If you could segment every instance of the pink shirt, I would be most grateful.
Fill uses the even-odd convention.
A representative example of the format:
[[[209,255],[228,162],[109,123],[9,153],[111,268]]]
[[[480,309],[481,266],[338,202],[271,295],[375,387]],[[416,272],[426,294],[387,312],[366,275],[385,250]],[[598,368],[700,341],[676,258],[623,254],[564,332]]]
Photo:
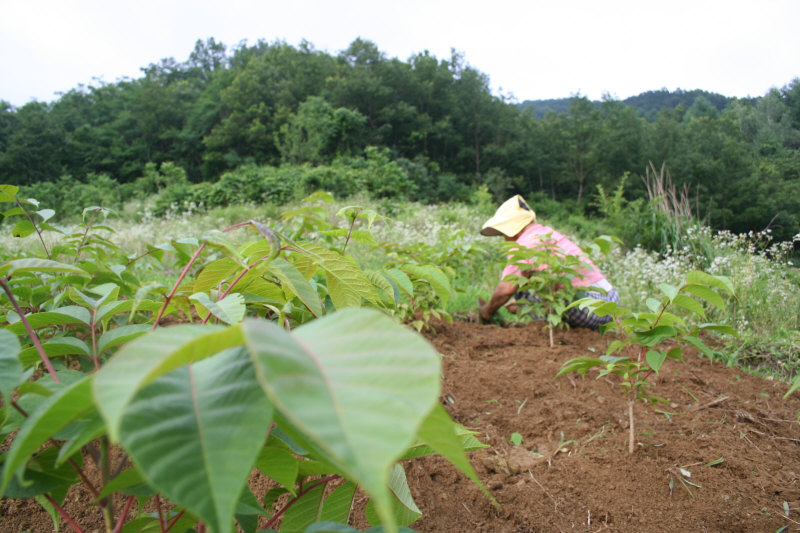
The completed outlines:
[[[581,261],[585,263],[587,268],[580,270],[583,278],[576,276],[572,281],[572,285],[578,287],[591,286],[606,279],[590,259],[584,255],[583,251],[569,239],[553,229],[538,223],[534,223],[526,227],[515,241],[520,244],[529,248],[534,248],[540,245],[549,234],[548,240],[556,245],[566,255],[579,256]],[[503,271],[501,280],[510,274],[520,274],[520,268],[515,264],[508,264]],[[534,270],[542,270],[548,266],[540,265]]]

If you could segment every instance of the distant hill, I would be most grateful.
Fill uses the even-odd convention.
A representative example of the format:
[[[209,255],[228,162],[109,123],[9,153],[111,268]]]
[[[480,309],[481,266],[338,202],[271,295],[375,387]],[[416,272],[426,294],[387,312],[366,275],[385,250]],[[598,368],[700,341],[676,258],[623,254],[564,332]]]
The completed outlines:
[[[692,106],[697,99],[702,97],[720,112],[727,107],[734,98],[697,89],[688,91],[680,89],[670,91],[664,89],[649,91],[624,99],[622,103],[637,108],[639,115],[651,119],[664,109],[673,109],[680,105],[687,109]],[[570,98],[559,98],[561,99],[527,100],[518,105],[523,109],[532,106],[537,118],[543,118],[548,111],[552,111],[556,113],[564,113],[569,112]],[[596,105],[600,105],[600,101],[593,101]]]

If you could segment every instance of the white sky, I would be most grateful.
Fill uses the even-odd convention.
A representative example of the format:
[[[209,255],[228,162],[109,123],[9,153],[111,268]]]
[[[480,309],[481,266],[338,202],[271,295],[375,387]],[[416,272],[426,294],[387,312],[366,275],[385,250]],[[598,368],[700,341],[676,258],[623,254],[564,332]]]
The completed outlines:
[[[358,37],[373,41],[386,56],[407,60],[412,54],[428,50],[439,59],[449,59],[451,47],[464,54],[466,62],[489,76],[493,91],[523,100],[567,97],[578,93],[598,100],[605,91],[620,99],[649,90],[701,89],[730,96],[761,96],[773,87],[782,87],[800,75],[800,0],[552,0],[461,1],[443,0],[216,0],[0,0],[0,98],[18,107],[31,100],[49,101],[80,84],[92,85],[94,77],[112,83],[123,77],[140,78],[140,68],[166,57],[186,61],[197,39],[212,37],[231,48],[245,38],[251,45],[261,38],[273,43],[278,38],[296,47],[305,38],[317,48],[335,55]]]

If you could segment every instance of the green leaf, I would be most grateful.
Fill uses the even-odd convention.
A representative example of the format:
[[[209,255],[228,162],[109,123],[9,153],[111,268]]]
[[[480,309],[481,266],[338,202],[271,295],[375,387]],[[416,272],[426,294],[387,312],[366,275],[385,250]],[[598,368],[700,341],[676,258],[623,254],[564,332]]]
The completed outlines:
[[[344,523],[348,523],[350,516],[356,488],[356,484],[348,481],[338,487],[325,499],[320,517],[320,521],[328,521]]]
[[[365,490],[375,501],[382,519],[391,520],[391,506],[386,487],[389,467],[413,441],[419,425],[438,401],[440,361],[436,351],[420,336],[375,310],[353,309],[338,312],[299,327],[289,334],[271,322],[247,320],[243,323],[248,345],[253,351],[257,376],[274,407],[327,454],[327,459]]]
[[[379,289],[382,297],[382,302],[388,306],[393,307],[396,305],[398,296],[395,287],[383,273],[376,271],[370,271],[365,272],[370,281]]]
[[[29,498],[50,492],[57,501],[61,499],[71,485],[77,480],[78,476],[73,467],[68,464],[59,466],[56,462],[57,451],[55,447],[51,447],[40,452],[31,459],[21,476],[15,476],[11,479],[3,494],[7,498]]]
[[[256,467],[264,474],[282,485],[294,495],[294,484],[298,475],[298,461],[293,454],[286,450],[281,448],[271,447],[266,447],[262,449],[256,462]]]
[[[285,290],[298,298],[309,310],[316,317],[322,316],[323,312],[319,297],[315,289],[295,266],[284,259],[280,258],[276,258],[267,266],[267,271],[273,274],[281,283]]]
[[[723,299],[712,289],[703,285],[697,285],[689,284],[683,286],[681,290],[695,295],[705,300],[719,309],[725,311],[725,304]]]
[[[672,302],[679,292],[679,287],[672,285],[663,283],[659,285],[659,288],[664,295],[666,295],[670,302]]]
[[[156,490],[149,486],[146,481],[140,470],[134,466],[122,472],[116,477],[105,485],[99,495],[97,500],[104,498],[114,493],[119,492],[130,495],[145,497],[150,497],[156,494]]]
[[[34,225],[29,219],[24,219],[17,222],[17,224],[13,227],[12,232],[12,236],[19,238],[23,238],[28,236],[37,231]]]
[[[7,203],[13,203],[17,201],[16,196],[19,191],[19,187],[14,185],[2,184],[0,187],[0,202]]]
[[[228,257],[232,259],[241,266],[246,268],[248,266],[244,258],[239,252],[236,246],[226,234],[220,231],[214,230],[204,236],[202,240],[209,248],[213,248],[221,250]]]
[[[70,355],[74,354],[91,357],[91,351],[87,344],[82,340],[75,337],[55,337],[41,345],[47,356],[51,358],[66,355]],[[42,360],[39,352],[35,346],[32,346],[23,350],[20,354],[20,360],[25,367],[30,366]]]
[[[243,296],[238,293],[233,293],[229,294],[219,301],[212,301],[206,293],[197,293],[190,296],[190,299],[196,302],[217,318],[225,323],[233,325],[241,321],[244,317],[246,309]]]
[[[636,342],[648,347],[652,347],[657,345],[665,340],[676,336],[677,332],[672,326],[658,326],[657,327],[644,331],[636,332],[633,338],[635,338]]]
[[[357,307],[361,305],[363,299],[376,305],[379,305],[379,296],[375,288],[366,275],[351,257],[340,255],[320,245],[312,243],[303,243],[298,249],[300,253],[317,263],[318,267],[325,272],[326,281],[330,297],[336,309],[342,309],[348,307]]]
[[[0,394],[2,394],[4,405],[9,405],[12,392],[22,379],[23,371],[23,366],[20,360],[21,347],[17,336],[10,332],[4,329],[0,329]]]
[[[227,279],[238,270],[241,268],[239,264],[231,258],[226,257],[209,263],[200,273],[195,280],[192,289],[195,293],[200,292],[204,292],[217,288],[220,283]]]
[[[731,294],[734,294],[734,290],[733,285],[730,279],[724,276],[716,276],[700,271],[693,271],[687,274],[686,281],[687,284],[692,284],[703,285],[717,288],[726,291]]]
[[[31,327],[34,329],[59,325],[82,324],[89,327],[91,320],[91,316],[89,311],[85,308],[78,306],[65,306],[52,311],[34,313],[26,315],[26,318]],[[9,313],[9,322],[13,322],[6,328],[16,334],[22,334],[26,332],[25,326],[17,315]]]
[[[127,344],[110,359],[95,375],[93,386],[96,402],[108,426],[109,434],[114,441],[118,441],[120,420],[127,405],[139,389],[158,377],[187,363],[199,361],[223,350],[242,344],[241,330],[237,328],[227,328],[211,325],[179,325],[166,328],[160,328]]]
[[[712,359],[714,356],[714,352],[704,343],[696,336],[689,335],[683,338],[683,341],[693,346],[697,349],[707,357]]]
[[[131,325],[121,326],[108,331],[100,336],[97,345],[97,350],[98,354],[110,348],[132,341],[153,328],[148,324],[129,324]]]
[[[31,456],[39,447],[75,418],[92,408],[90,379],[87,377],[70,385],[63,387],[45,399],[34,412],[30,413],[28,417],[22,425],[5,459],[2,477],[0,481],[0,493],[1,495],[14,474]]]
[[[700,324],[696,327],[701,330],[706,330],[715,331],[733,336],[738,338],[739,336],[735,329],[729,326],[725,325],[709,323],[703,323],[705,324]]]
[[[559,377],[568,373],[574,372],[578,372],[581,376],[585,376],[586,372],[592,367],[601,366],[605,364],[603,361],[596,357],[582,356],[570,360],[564,363],[555,377]]]
[[[649,309],[654,313],[656,313],[660,310],[662,303],[661,301],[653,298],[647,298],[645,302],[648,308]]]
[[[271,418],[271,409],[253,374],[251,362],[244,348],[235,348],[191,365],[182,367],[158,378],[138,392],[124,413],[120,427],[120,441],[151,485],[180,505],[189,509],[209,525],[214,532],[226,533],[230,531],[237,500],[246,484],[252,466],[266,438]]]
[[[105,424],[98,411],[92,409],[74,421],[68,426],[58,433],[55,438],[66,441],[58,452],[57,465],[61,464],[69,458],[79,452],[84,445],[105,433]]]
[[[465,454],[464,449],[456,431],[457,427],[450,417],[441,405],[437,404],[424,420],[418,432],[419,439],[429,446],[437,453],[443,456],[452,463],[472,481],[476,484],[492,503],[499,508],[497,501],[485,487],[478,477]]]
[[[423,280],[429,283],[442,302],[442,307],[446,306],[452,291],[448,278],[440,269],[432,265],[419,265],[407,264],[402,267],[412,278]]]
[[[646,360],[651,369],[657,373],[660,369],[664,362],[667,357],[667,353],[662,351],[654,350],[648,350],[646,354]]]
[[[281,533],[300,533],[306,530],[307,527],[318,520],[322,510],[323,498],[325,488],[325,484],[320,484],[313,487],[298,498],[285,512],[281,524]]]
[[[59,272],[73,274],[84,277],[90,277],[89,273],[82,269],[76,266],[45,259],[31,258],[17,259],[9,261],[0,265],[0,275],[4,275],[8,276],[23,273],[32,272],[36,273],[41,272]]]
[[[382,273],[387,277],[400,289],[408,296],[412,296],[414,291],[413,284],[407,274],[398,268],[393,268]]]
[[[705,318],[705,312],[703,306],[696,300],[688,296],[682,294],[678,294],[672,301],[672,304],[685,309],[702,317]]]
[[[408,526],[420,518],[422,513],[417,506],[414,501],[410,491],[404,469],[401,465],[395,464],[393,467],[389,485],[394,496],[393,505],[394,522],[402,526]],[[365,514],[368,521],[371,525],[376,525],[382,523],[376,512],[371,500],[367,503]]]

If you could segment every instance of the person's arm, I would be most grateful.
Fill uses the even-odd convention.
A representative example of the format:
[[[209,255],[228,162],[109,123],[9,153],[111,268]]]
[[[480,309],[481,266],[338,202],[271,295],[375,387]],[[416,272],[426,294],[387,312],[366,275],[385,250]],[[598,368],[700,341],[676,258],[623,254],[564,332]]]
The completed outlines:
[[[487,321],[490,320],[494,313],[510,299],[517,290],[517,285],[510,282],[501,281],[495,289],[489,301],[479,305],[479,312],[480,318]]]

